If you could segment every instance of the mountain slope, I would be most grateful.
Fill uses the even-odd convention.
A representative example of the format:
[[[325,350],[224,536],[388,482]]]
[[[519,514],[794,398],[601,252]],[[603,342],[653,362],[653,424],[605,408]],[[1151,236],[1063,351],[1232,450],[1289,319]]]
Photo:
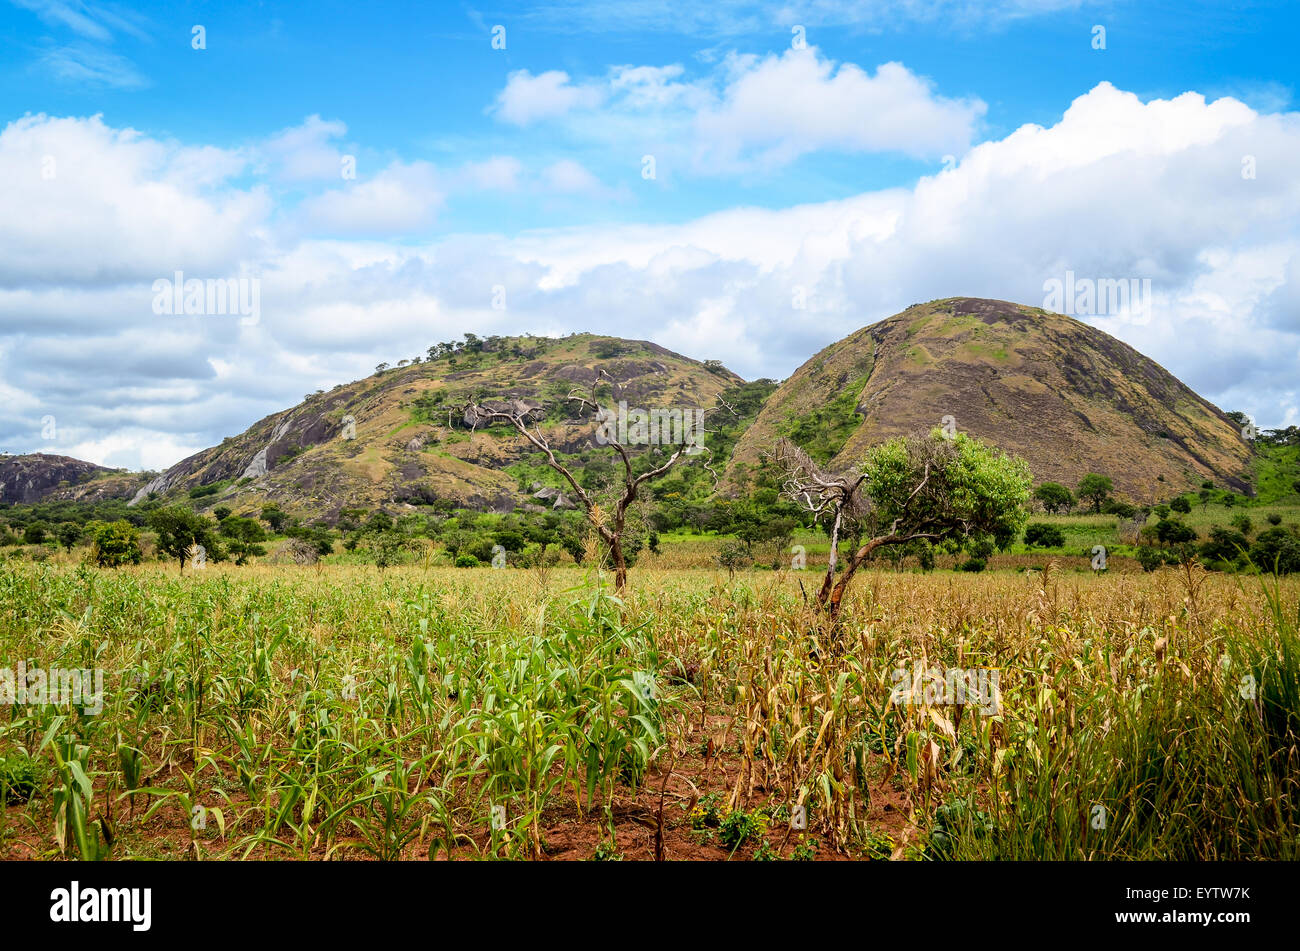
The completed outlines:
[[[243,433],[177,463],[138,491],[133,503],[155,494],[167,499],[195,498],[200,506],[220,503],[242,513],[272,502],[291,513],[333,519],[342,508],[447,500],[463,506],[503,510],[533,503],[531,491],[521,491],[518,476],[504,470],[530,456],[534,449],[513,430],[498,426],[490,432],[468,426],[461,411],[468,402],[525,400],[554,446],[573,453],[594,446],[592,420],[582,420],[566,397],[576,388],[585,395],[599,368],[615,382],[597,391],[603,406],[626,400],[630,407],[710,407],[721,392],[742,380],[722,367],[705,365],[648,342],[581,334],[563,338],[493,337],[437,359],[394,368],[310,397],[294,408],[268,416]]]
[[[18,455],[0,455],[0,503],[34,503],[50,499],[75,499],[88,501],[129,497],[141,482],[140,476],[66,456],[42,453]]]
[[[1073,488],[1088,471],[1110,475],[1118,493],[1142,504],[1208,480],[1246,492],[1252,452],[1226,415],[1145,356],[1115,338],[1070,317],[1002,301],[956,298],[922,304],[851,334],[812,357],[772,394],[759,417],[738,442],[727,477],[733,486],[762,461],[762,454],[778,436],[787,435],[821,461],[844,467],[860,459],[869,445],[912,430],[939,427],[949,415],[958,428],[1027,459],[1037,481],[1059,481]]]

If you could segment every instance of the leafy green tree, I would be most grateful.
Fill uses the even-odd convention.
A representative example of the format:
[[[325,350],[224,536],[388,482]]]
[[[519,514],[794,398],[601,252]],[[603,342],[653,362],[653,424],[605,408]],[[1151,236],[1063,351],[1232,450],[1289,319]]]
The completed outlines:
[[[1177,513],[1184,514],[1190,513],[1191,509],[1191,504],[1186,497],[1181,495],[1174,498],[1169,505],[1170,510]]]
[[[390,531],[371,533],[368,539],[367,546],[371,552],[377,566],[381,570],[396,563],[399,559],[401,551],[407,546],[407,539],[397,533]]]
[[[192,546],[201,546],[215,561],[219,548],[211,521],[187,508],[177,505],[158,508],[148,515],[148,525],[157,535],[157,546],[160,552],[178,559],[182,574]]]
[[[227,546],[230,554],[234,557],[236,565],[245,565],[250,556],[265,555],[265,549],[260,543],[266,539],[266,534],[260,523],[256,519],[239,517],[228,517],[220,523],[220,534],[228,539]]]
[[[221,505],[223,506],[218,506],[213,509],[213,516],[220,522],[224,522],[232,513],[232,509],[227,506]]]
[[[91,556],[98,566],[115,568],[125,564],[139,564],[142,559],[142,554],[138,541],[138,529],[125,519],[110,523],[90,522]]]
[[[43,522],[37,521],[28,524],[23,531],[23,539],[26,544],[32,544],[36,545],[43,544],[49,531]]]
[[[82,536],[83,532],[81,526],[74,522],[67,521],[60,524],[56,530],[56,537],[66,550],[70,552]]]
[[[1007,456],[962,432],[949,439],[937,429],[929,434],[897,438],[869,450],[861,468],[860,491],[868,502],[861,521],[867,540],[850,556],[838,582],[829,569],[817,599],[836,617],[855,571],[881,546],[903,544],[920,539],[958,545],[1018,535],[1026,520],[1025,508],[1031,495],[1031,475],[1025,461]]]
[[[1080,500],[1086,500],[1092,503],[1095,514],[1100,514],[1103,503],[1113,491],[1113,482],[1109,477],[1096,473],[1088,473],[1081,480],[1077,488],[1077,495]]]
[[[1164,545],[1180,544],[1195,541],[1197,537],[1196,532],[1180,520],[1176,519],[1168,519],[1159,521],[1155,527],[1156,538]]]
[[[1074,498],[1069,489],[1060,483],[1052,482],[1044,482],[1034,490],[1034,496],[1043,506],[1047,513],[1068,512],[1074,502]]]
[[[288,519],[288,515],[279,508],[277,504],[272,503],[263,506],[261,513],[261,519],[269,525],[273,532],[279,533]]]
[[[1208,540],[1202,543],[1199,548],[1200,557],[1208,563],[1217,561],[1233,562],[1250,548],[1250,542],[1243,533],[1220,526],[1215,526],[1210,530]]]

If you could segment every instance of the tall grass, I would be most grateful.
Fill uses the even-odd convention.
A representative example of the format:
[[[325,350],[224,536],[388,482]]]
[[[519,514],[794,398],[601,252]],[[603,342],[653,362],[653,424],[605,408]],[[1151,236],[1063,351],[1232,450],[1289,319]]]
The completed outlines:
[[[1193,569],[1143,575],[874,573],[861,577],[835,635],[803,601],[796,573],[661,569],[648,560],[634,570],[631,589],[616,601],[597,576],[572,567],[546,571],[213,566],[184,576],[154,567],[115,571],[0,562],[0,666],[99,667],[106,671],[102,713],[49,704],[0,707],[0,856],[271,858],[543,857],[558,824],[590,824],[611,842],[636,802],[663,801],[669,773],[696,789],[721,781],[724,812],[762,811],[773,846],[811,836],[848,855],[907,858],[1294,858],[1300,849],[1296,796],[1300,685],[1296,582],[1211,576]],[[914,663],[1001,673],[998,709],[931,701],[891,703],[894,670]],[[693,801],[669,798],[663,823],[685,828]],[[782,818],[802,804],[809,829],[788,832]]]

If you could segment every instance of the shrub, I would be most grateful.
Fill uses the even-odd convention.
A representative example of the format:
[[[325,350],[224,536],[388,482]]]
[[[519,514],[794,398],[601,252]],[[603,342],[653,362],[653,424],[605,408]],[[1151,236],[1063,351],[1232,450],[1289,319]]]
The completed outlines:
[[[1044,523],[1031,523],[1026,528],[1024,537],[1027,547],[1058,548],[1065,545],[1065,534],[1059,527]]]
[[[1143,570],[1148,572],[1153,571],[1164,564],[1165,560],[1162,552],[1155,548],[1145,545],[1138,548],[1136,557]]]
[[[462,568],[471,568],[478,567],[481,563],[478,558],[470,554],[461,554],[456,557],[454,563],[455,567]]]
[[[1283,574],[1300,572],[1300,538],[1286,529],[1278,527],[1262,532],[1250,548],[1249,555],[1252,562],[1259,570]]]
[[[1204,560],[1211,562],[1222,562],[1233,563],[1250,545],[1249,540],[1241,532],[1215,525],[1210,531],[1210,538],[1200,546],[1199,553]]]
[[[142,554],[138,541],[138,530],[124,519],[111,523],[91,523],[91,539],[92,543],[90,556],[98,566],[115,568],[124,564],[139,564],[142,560]]]

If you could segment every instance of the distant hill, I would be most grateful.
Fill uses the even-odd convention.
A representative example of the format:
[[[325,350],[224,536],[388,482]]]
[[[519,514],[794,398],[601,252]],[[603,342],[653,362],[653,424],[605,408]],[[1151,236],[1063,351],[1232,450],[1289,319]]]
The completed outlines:
[[[103,499],[128,497],[137,489],[142,480],[140,476],[66,456],[41,453],[19,455],[0,455],[0,503],[34,503],[51,499],[77,499],[95,501]]]
[[[645,341],[579,334],[563,338],[493,337],[458,352],[394,368],[311,397],[295,407],[264,418],[243,433],[179,462],[136,491],[135,503],[154,494],[165,499],[196,499],[201,506],[222,503],[241,513],[272,502],[297,515],[334,519],[341,508],[430,503],[443,499],[459,506],[506,510],[522,505],[556,505],[553,488],[538,497],[511,469],[535,450],[509,427],[472,430],[460,412],[466,403],[524,401],[555,448],[573,453],[592,448],[594,427],[566,397],[576,388],[585,394],[601,369],[614,382],[597,391],[603,405],[626,400],[630,407],[712,407],[721,392],[744,381],[718,364],[704,364]]]
[[[813,356],[771,395],[757,421],[740,438],[727,474],[731,487],[762,462],[762,453],[780,436],[788,436],[821,461],[844,467],[860,458],[870,445],[909,431],[941,426],[946,415],[955,427],[1025,458],[1037,481],[1059,481],[1073,488],[1088,471],[1110,475],[1119,494],[1143,504],[1212,479],[1218,485],[1249,493],[1252,451],[1234,422],[1153,361],[1113,337],[1073,318],[1003,301],[955,298],[920,304],[852,334]]]
[[[151,477],[48,454],[0,457],[0,502],[34,502],[48,499],[188,501],[203,509],[223,504],[244,515],[270,502],[301,518],[334,520],[342,509],[443,503],[492,510],[566,505],[558,479],[538,463],[533,448],[509,427],[475,428],[462,416],[465,404],[515,401],[528,409],[556,450],[568,454],[577,469],[596,462],[592,420],[565,398],[575,388],[585,393],[599,371],[614,382],[598,391],[602,405],[715,408],[723,434],[711,438],[713,469],[724,472],[723,490],[734,492],[763,462],[765,453],[781,435],[790,438],[821,462],[837,467],[853,464],[877,441],[945,422],[1027,459],[1037,481],[1060,481],[1073,488],[1091,470],[1111,476],[1121,496],[1143,504],[1213,480],[1219,486],[1252,493],[1252,450],[1226,415],[1135,349],[1075,319],[1003,301],[955,298],[915,305],[826,347],[767,396],[771,383],[748,384],[715,361],[699,362],[649,342],[579,333],[565,338],[468,336],[465,344],[434,348],[434,359],[409,361],[315,395]],[[729,392],[745,404],[743,417],[722,395]]]

